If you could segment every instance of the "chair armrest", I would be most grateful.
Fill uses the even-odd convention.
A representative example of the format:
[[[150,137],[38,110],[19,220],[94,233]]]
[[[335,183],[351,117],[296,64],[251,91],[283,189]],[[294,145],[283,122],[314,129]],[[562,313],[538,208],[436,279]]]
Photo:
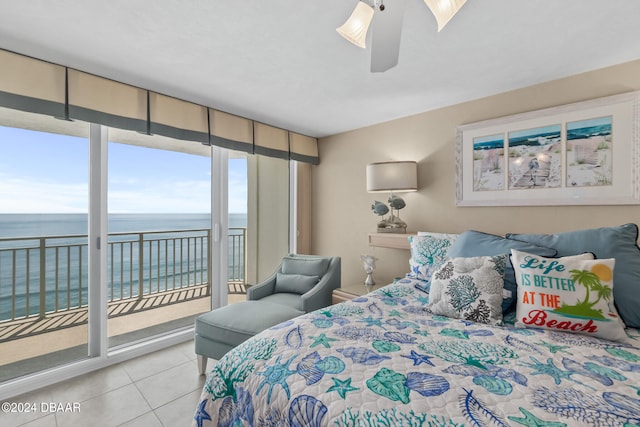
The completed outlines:
[[[341,259],[338,257],[334,257],[328,268],[327,272],[313,288],[301,296],[301,300],[302,310],[308,313],[330,305],[332,300],[332,291],[341,286]]]
[[[247,289],[247,300],[257,300],[265,297],[274,293],[275,289],[276,277],[275,273],[266,279],[262,282],[258,284],[252,286]]]

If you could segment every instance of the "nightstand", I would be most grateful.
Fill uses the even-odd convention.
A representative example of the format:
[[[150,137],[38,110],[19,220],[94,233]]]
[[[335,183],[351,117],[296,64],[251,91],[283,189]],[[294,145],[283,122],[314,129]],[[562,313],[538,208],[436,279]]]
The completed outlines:
[[[368,293],[363,283],[357,285],[351,285],[333,290],[332,295],[332,304],[336,304],[342,302],[348,301]],[[372,290],[376,289],[375,285]]]

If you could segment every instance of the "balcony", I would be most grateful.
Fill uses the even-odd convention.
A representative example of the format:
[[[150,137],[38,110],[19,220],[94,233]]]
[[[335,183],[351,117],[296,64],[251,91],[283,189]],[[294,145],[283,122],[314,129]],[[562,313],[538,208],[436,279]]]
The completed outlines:
[[[15,364],[45,354],[76,350],[84,356],[86,352],[88,312],[87,235],[66,235],[0,239],[0,346],[0,366]],[[210,247],[211,229],[196,229],[157,232],[109,233],[107,263],[108,309],[110,344],[114,345],[133,339],[141,329],[156,328],[163,324],[175,327],[191,323],[194,316],[209,309],[211,290]],[[246,271],[246,228],[228,228],[228,289],[230,302],[244,299]]]

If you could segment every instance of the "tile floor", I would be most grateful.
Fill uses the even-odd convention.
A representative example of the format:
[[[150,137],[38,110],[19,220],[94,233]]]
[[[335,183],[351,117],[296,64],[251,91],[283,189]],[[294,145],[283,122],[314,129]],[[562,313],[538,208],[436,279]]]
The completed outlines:
[[[198,374],[196,356],[193,350],[194,344],[192,340],[160,351],[137,358],[16,398],[9,400],[13,402],[35,402],[38,410],[34,413],[14,414],[0,413],[0,426],[7,427],[21,426],[38,427],[72,427],[84,425],[92,427],[114,426],[141,427],[188,427],[191,423],[205,379]],[[72,403],[80,403],[80,413],[45,413],[41,411],[41,402]]]

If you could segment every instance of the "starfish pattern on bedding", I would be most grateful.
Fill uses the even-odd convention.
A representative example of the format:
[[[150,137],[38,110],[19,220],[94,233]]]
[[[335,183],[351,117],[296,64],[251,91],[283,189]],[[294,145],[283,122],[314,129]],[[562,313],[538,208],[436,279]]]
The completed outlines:
[[[534,357],[530,355],[530,359],[535,363],[522,362],[523,365],[529,367],[534,370],[531,374],[536,375],[544,374],[552,377],[557,385],[561,384],[562,380],[565,379],[585,386],[591,388],[593,388],[570,377],[577,372],[571,371],[565,371],[555,366],[552,358],[547,359],[547,363],[546,364],[539,361]]]
[[[194,419],[197,423],[198,427],[202,427],[203,426],[203,422],[207,420],[212,420],[211,416],[207,413],[205,409],[204,409],[207,402],[207,399],[206,399],[199,403],[195,416],[194,414]]]
[[[310,349],[319,345],[323,345],[326,349],[331,347],[330,342],[337,341],[339,341],[337,339],[328,337],[324,334],[326,333],[322,333],[318,336],[309,336],[310,340],[311,339],[315,341],[310,345]]]
[[[423,363],[427,364],[431,366],[435,366],[430,360],[433,356],[424,355],[418,353],[413,350],[411,350],[411,354],[409,355],[402,355],[403,358],[405,358],[409,359],[413,361],[413,366],[418,366],[422,364]]]
[[[374,318],[370,316],[369,317],[363,318],[360,320],[357,322],[364,323],[369,327],[376,326],[382,327],[380,328],[385,329],[383,325],[382,324],[382,319],[378,318]]]
[[[335,391],[344,399],[346,399],[346,394],[351,391],[359,390],[359,388],[351,386],[351,380],[353,379],[349,378],[343,381],[339,379],[334,377],[333,379],[334,385],[329,388],[327,392]]]
[[[544,421],[538,418],[525,409],[521,407],[519,409],[525,417],[524,418],[520,418],[512,416],[508,416],[507,418],[520,424],[524,425],[528,427],[565,427],[568,425],[560,422],[548,421]]]

